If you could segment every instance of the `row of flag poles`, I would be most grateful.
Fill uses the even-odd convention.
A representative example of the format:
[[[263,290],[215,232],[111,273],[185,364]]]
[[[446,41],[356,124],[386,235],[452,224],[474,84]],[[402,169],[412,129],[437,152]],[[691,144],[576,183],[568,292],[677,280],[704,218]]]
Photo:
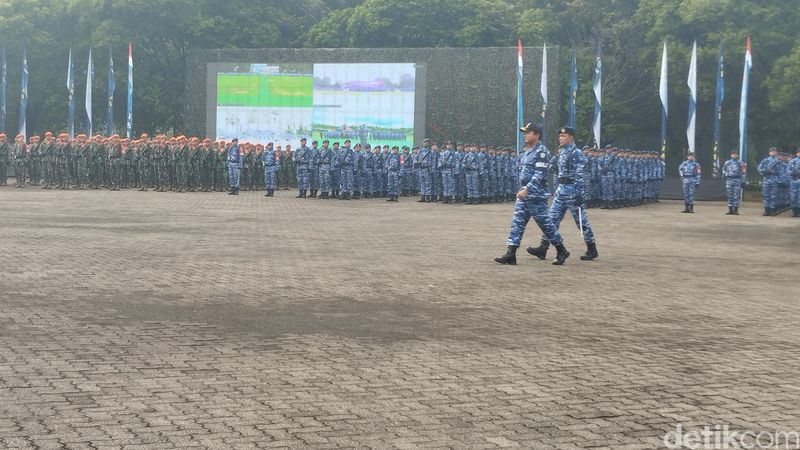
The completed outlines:
[[[71,48],[68,57],[68,66],[66,84],[68,97],[67,116],[67,133],[70,139],[74,138],[75,130],[75,85],[73,55]],[[20,99],[18,133],[27,138],[28,75],[28,66],[26,49],[22,48],[22,55],[21,94]],[[115,84],[112,50],[109,46],[109,58],[107,80],[107,104],[106,135],[110,136],[114,134],[113,107]],[[94,75],[92,57],[92,50],[90,47],[88,57],[85,97],[85,107],[87,118],[87,135],[91,137],[93,130],[92,95],[93,79]],[[127,109],[126,124],[126,136],[130,139],[132,134],[133,110],[133,73],[132,44],[128,43]],[[0,132],[5,132],[6,114],[7,66],[5,48],[1,48],[0,56]]]
[[[724,72],[723,45],[720,41],[716,72],[715,114],[713,122],[713,168],[715,178],[719,173],[719,153],[721,108],[724,97]],[[695,152],[697,88],[697,41],[693,44],[687,83],[690,92],[687,123],[687,147],[689,152]],[[739,127],[740,136],[739,149],[741,160],[747,162],[747,104],[749,84],[749,74],[752,64],[750,37],[746,39],[746,51],[740,108]],[[598,48],[592,86],[594,101],[592,124],[592,135],[595,146],[601,149],[602,87],[602,48]],[[668,98],[668,56],[667,43],[665,40],[662,55],[659,88],[659,95],[661,103],[661,160],[665,159],[667,144]],[[575,46],[573,44],[571,54],[567,125],[574,128],[576,119],[577,75],[577,67]],[[517,120],[518,128],[523,127],[523,54],[522,43],[518,40]],[[548,95],[547,90],[547,49],[546,44],[543,49],[541,84],[542,112],[542,128],[546,129]],[[517,142],[518,151],[522,149],[521,139],[518,135]]]

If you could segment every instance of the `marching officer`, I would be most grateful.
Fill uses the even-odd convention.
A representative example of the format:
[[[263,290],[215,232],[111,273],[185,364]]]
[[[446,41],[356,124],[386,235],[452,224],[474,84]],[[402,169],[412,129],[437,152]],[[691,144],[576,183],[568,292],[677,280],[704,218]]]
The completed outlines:
[[[685,208],[681,213],[694,213],[693,209],[695,200],[694,195],[696,188],[699,187],[701,179],[701,168],[700,164],[696,162],[694,153],[689,152],[687,156],[687,160],[682,163],[681,164],[678,169],[682,182],[684,196]]]

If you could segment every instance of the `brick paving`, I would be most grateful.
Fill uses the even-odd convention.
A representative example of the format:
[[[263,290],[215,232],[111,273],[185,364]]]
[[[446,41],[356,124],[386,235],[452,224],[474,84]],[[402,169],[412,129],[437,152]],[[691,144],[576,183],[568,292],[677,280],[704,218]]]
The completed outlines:
[[[563,230],[573,257],[561,268],[520,253],[519,266],[497,266],[491,259],[503,253],[512,204],[471,207],[402,202],[297,199],[287,190],[270,200],[252,191],[241,195],[79,191],[59,192],[0,188],[0,251],[4,257],[0,286],[0,448],[77,448],[278,447],[333,448],[533,448],[646,448],[662,446],[667,431],[723,424],[739,430],[800,432],[800,307],[798,285],[800,219],[761,217],[758,204],[746,204],[740,217],[726,217],[723,203],[700,203],[694,215],[681,214],[678,201],[619,211],[590,210],[601,258],[591,263],[578,260],[584,248],[574,227]],[[539,234],[529,232],[523,243],[535,244]]]

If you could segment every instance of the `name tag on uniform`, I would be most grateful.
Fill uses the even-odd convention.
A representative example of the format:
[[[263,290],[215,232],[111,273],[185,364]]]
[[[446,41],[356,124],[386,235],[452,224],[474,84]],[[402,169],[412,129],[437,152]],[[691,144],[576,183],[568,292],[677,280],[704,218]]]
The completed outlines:
[[[545,162],[539,162],[535,163],[534,167],[539,168],[547,168],[549,167],[549,163]]]

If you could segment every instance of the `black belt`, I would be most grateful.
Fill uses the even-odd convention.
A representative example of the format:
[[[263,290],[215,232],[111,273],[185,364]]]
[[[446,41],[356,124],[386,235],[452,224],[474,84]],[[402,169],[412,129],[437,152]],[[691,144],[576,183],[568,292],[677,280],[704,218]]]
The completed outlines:
[[[573,184],[574,182],[574,180],[570,178],[560,177],[558,179],[558,183],[561,184]]]
[[[740,176],[729,176],[726,178],[731,179],[739,179],[742,177]]]

